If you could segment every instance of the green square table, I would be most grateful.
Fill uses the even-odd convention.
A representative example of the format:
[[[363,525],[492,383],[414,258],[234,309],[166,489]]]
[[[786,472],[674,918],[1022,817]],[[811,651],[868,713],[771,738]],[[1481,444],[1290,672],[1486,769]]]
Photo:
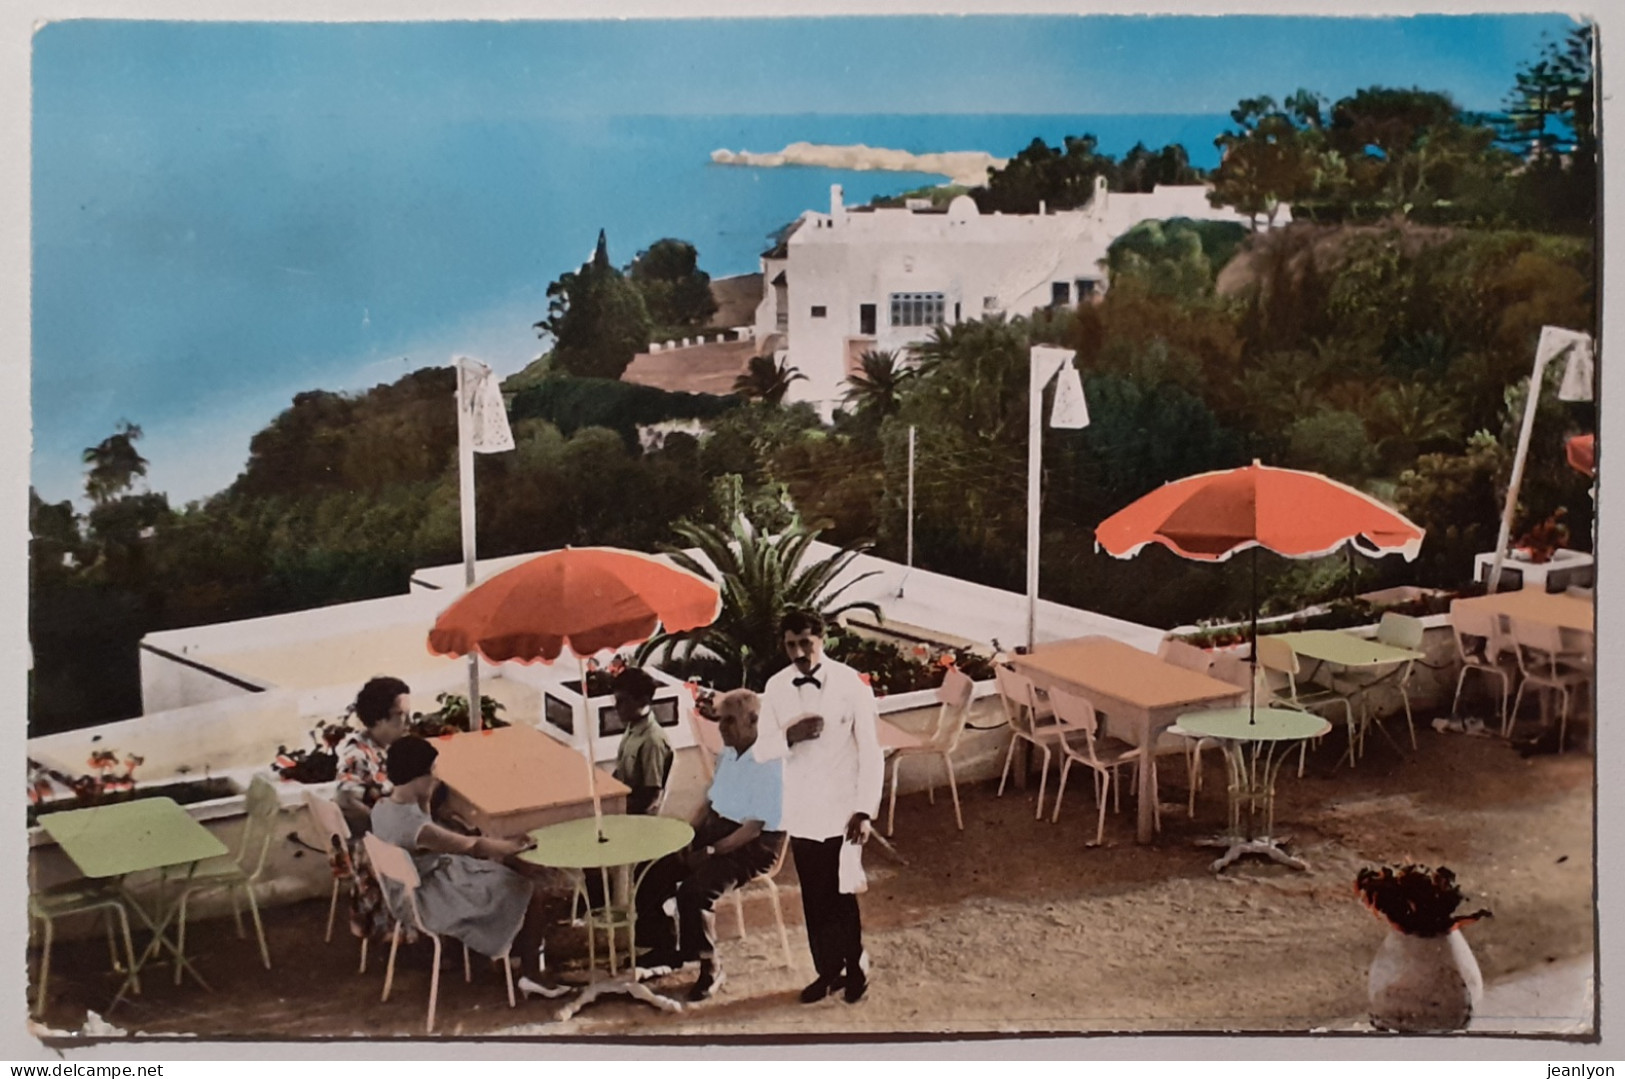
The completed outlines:
[[[1329,732],[1331,724],[1322,716],[1296,709],[1244,706],[1187,713],[1179,717],[1178,727],[1186,736],[1213,739],[1220,744],[1228,766],[1229,834],[1214,842],[1227,852],[1210,867],[1216,873],[1247,854],[1261,855],[1296,869],[1307,869],[1306,863],[1282,850],[1285,838],[1273,836],[1275,785],[1282,764],[1290,758],[1294,744]]]
[[[170,798],[146,798],[49,814],[39,817],[39,824],[87,878],[116,881],[121,897],[154,934],[151,942],[138,958],[112,1004],[116,1005],[138,976],[140,967],[167,947],[178,965],[206,990],[210,987],[165,932],[177,911],[160,898],[157,912],[148,912],[124,882],[135,873],[188,866],[188,876],[200,861],[229,854],[226,846]]]
[[[1339,630],[1308,630],[1278,634],[1298,655],[1317,661],[1317,666],[1310,679],[1326,664],[1348,671],[1372,671],[1384,667],[1393,667],[1399,676],[1398,683],[1407,718],[1407,723],[1415,749],[1414,723],[1406,687],[1415,661],[1424,658],[1421,653],[1387,644]],[[1328,687],[1345,696],[1360,694],[1362,719],[1358,743],[1363,754],[1365,728],[1370,718],[1365,715],[1364,693],[1389,675],[1384,674],[1346,689],[1333,684]],[[1400,754],[1404,751],[1378,719],[1375,726]],[[1351,740],[1350,761],[1352,766],[1355,742]]]
[[[562,1022],[602,995],[619,992],[667,1011],[681,1011],[681,1003],[653,992],[638,981],[635,953],[636,892],[644,873],[653,862],[690,844],[694,829],[685,821],[657,816],[609,814],[598,820],[588,817],[530,831],[535,846],[517,855],[520,860],[548,867],[575,871],[577,893],[585,899],[584,873],[595,868],[600,871],[608,906],[603,923],[609,930],[609,976],[598,978],[596,971],[584,992],[562,1009],[557,1018]],[[614,933],[623,927],[629,936],[628,975],[615,976]],[[589,968],[595,967],[592,928],[589,924]],[[615,868],[618,896],[611,899],[610,870]],[[631,867],[642,864],[644,872],[634,874]]]

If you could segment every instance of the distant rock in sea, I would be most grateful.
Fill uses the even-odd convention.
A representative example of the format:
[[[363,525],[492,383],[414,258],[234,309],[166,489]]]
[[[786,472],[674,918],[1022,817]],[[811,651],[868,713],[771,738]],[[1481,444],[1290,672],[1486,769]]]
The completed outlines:
[[[932,173],[947,176],[950,183],[967,186],[976,186],[986,183],[988,168],[1002,168],[1007,161],[982,151],[954,151],[920,154],[899,150],[858,145],[824,145],[796,141],[778,152],[760,153],[719,149],[712,152],[711,160],[718,164],[763,167],[779,167],[790,165],[862,171],[887,171]]]

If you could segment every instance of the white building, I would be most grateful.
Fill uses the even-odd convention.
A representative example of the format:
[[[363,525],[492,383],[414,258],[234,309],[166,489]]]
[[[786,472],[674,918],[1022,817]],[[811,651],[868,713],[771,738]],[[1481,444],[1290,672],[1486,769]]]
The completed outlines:
[[[778,352],[807,377],[791,388],[792,398],[816,402],[827,411],[843,396],[845,381],[866,349],[899,350],[927,339],[932,328],[1001,313],[1019,316],[1039,307],[1077,303],[1099,297],[1106,287],[1104,262],[1110,244],[1141,221],[1182,217],[1250,224],[1248,215],[1210,206],[1205,185],[1159,187],[1149,194],[1108,193],[1104,178],[1099,178],[1090,204],[1075,210],[1027,215],[981,214],[970,196],[957,197],[944,212],[923,202],[899,209],[845,208],[840,185],[832,185],[830,213],[805,212],[784,243],[763,258],[763,298],[756,315],[756,337],[764,342],[777,336]],[[1278,225],[1291,219],[1284,207]]]

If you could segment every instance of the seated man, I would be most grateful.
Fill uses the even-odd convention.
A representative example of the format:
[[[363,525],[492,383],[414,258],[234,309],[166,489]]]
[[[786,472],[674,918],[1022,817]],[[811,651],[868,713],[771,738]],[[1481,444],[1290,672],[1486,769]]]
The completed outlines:
[[[623,668],[615,678],[613,688],[616,710],[625,727],[613,776],[632,789],[626,799],[626,813],[631,814],[652,813],[658,804],[672,764],[673,752],[664,732],[654,718],[651,710],[656,687],[654,679],[641,668]]]
[[[698,959],[701,971],[689,994],[689,1001],[707,1000],[723,983],[725,977],[716,957],[713,905],[720,896],[771,868],[785,839],[779,828],[783,796],[782,760],[760,762],[754,756],[760,700],[749,690],[735,690],[717,699],[716,708],[723,749],[719,755],[708,798],[694,817],[695,836],[689,849],[665,857],[649,869],[637,894],[639,943],[652,949],[638,965],[651,969],[679,967]],[[662,907],[674,895],[678,913],[678,941],[675,947],[671,937],[672,923]]]

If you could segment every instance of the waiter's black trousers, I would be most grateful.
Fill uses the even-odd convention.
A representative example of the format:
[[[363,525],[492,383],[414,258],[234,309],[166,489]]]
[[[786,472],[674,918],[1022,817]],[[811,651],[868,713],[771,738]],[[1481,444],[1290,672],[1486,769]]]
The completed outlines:
[[[857,974],[863,949],[859,908],[857,895],[839,892],[839,866],[843,837],[837,836],[822,840],[792,837],[791,846],[801,890],[806,929],[815,969],[820,979],[831,982],[846,973]]]

